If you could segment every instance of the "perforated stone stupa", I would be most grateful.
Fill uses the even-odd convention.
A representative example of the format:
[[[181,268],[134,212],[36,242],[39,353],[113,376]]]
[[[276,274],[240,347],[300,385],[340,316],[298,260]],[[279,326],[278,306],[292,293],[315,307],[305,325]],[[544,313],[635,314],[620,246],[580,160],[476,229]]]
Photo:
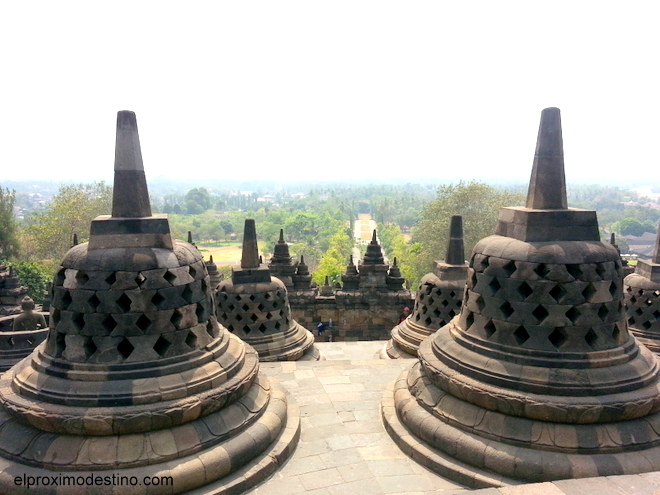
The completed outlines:
[[[630,330],[637,339],[657,354],[660,354],[660,232],[659,230],[652,260],[638,260],[635,272],[624,278],[624,294],[628,317],[628,323]]]
[[[319,359],[319,353],[314,344],[314,335],[297,323],[292,317],[286,287],[282,281],[272,276],[268,267],[259,260],[255,223],[253,219],[245,219],[242,259],[240,267],[232,266],[232,279],[220,283],[216,296],[217,314],[220,321],[235,335],[256,349],[261,361],[292,361],[302,359]]]
[[[259,372],[258,354],[216,322],[208,277],[201,254],[191,244],[172,240],[167,216],[151,214],[134,112],[123,111],[118,113],[112,216],[98,216],[91,224],[89,243],[78,244],[68,251],[55,277],[49,333],[45,343],[1,377],[0,388],[0,493],[55,493],[53,486],[28,488],[14,484],[15,477],[27,476],[120,477],[171,477],[171,484],[131,486],[131,493],[170,494],[201,488],[206,493],[238,493],[265,478],[289,455],[298,438],[299,418],[295,407],[288,405],[284,391]],[[57,493],[109,493],[120,488],[85,484],[57,489]]]
[[[435,471],[474,487],[655,471],[660,469],[660,391],[658,360],[629,334],[622,299],[622,267],[615,247],[599,239],[596,212],[567,208],[564,175],[563,152],[559,109],[551,108],[543,110],[526,207],[502,208],[496,233],[476,244],[469,265],[465,297],[460,314],[419,346],[419,360],[409,371],[403,373],[383,400],[382,411],[387,429],[405,452]]]
[[[450,234],[446,256],[444,260],[434,262],[433,272],[426,275],[422,278],[416,293],[416,299],[412,314],[408,318],[392,329],[391,338],[385,346],[386,355],[382,357],[397,358],[416,357],[418,348],[421,342],[430,335],[449,322],[460,310],[462,302],[468,268],[465,262],[463,240],[462,217],[458,215],[453,215],[450,222]]]

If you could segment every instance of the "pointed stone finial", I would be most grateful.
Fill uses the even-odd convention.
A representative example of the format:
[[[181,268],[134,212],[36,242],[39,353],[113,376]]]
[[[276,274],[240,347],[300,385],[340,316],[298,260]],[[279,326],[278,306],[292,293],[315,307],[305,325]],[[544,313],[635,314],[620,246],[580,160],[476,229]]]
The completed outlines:
[[[190,231],[188,231],[188,236],[187,241],[189,244],[193,244],[192,232]]]
[[[285,242],[284,239],[283,229],[280,229],[279,239],[278,242],[283,243]]]
[[[241,268],[258,268],[260,264],[259,261],[258,249],[256,233],[255,220],[253,219],[246,219],[244,226],[244,234],[241,264]]]
[[[263,259],[261,255],[259,257],[259,263],[260,265],[263,264]]]
[[[349,266],[352,265],[354,265],[354,261],[352,253],[349,257]]]
[[[397,266],[397,257],[394,257],[394,259],[393,266]]]
[[[445,259],[445,263],[453,265],[464,265],[465,260],[463,236],[462,215],[452,215],[450,223],[450,236],[446,255]]]
[[[614,232],[612,232],[610,238],[610,244],[616,246],[616,236]]]
[[[373,231],[373,233],[371,243],[373,244],[377,244],[377,232],[375,228]]]
[[[300,258],[300,263],[303,264],[305,264],[304,260],[304,256],[302,254]]]
[[[213,255],[210,255],[209,258],[209,262],[212,263],[213,263]]]
[[[78,238],[77,233],[74,233],[73,236],[72,243],[72,247],[75,246],[77,246],[79,242],[78,243]]]
[[[149,197],[143,163],[135,113],[131,111],[120,111],[117,115],[117,121],[113,196],[112,217],[148,217],[152,216]]]
[[[324,283],[325,286],[329,286],[329,278],[326,274],[325,278]]]
[[[567,200],[564,167],[563,145],[560,112],[559,108],[546,108],[542,112],[538,135],[536,149],[526,205],[527,208],[544,210],[553,209],[567,209]]]

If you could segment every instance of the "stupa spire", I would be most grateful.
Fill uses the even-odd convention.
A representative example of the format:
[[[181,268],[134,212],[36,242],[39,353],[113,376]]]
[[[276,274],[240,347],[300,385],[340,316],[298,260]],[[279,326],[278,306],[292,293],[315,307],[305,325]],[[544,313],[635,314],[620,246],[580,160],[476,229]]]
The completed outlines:
[[[541,118],[526,205],[527,208],[544,210],[559,209],[567,209],[567,199],[564,167],[563,146],[560,111],[557,107],[543,109]]]
[[[445,259],[445,263],[453,265],[465,265],[465,260],[463,236],[462,217],[461,215],[452,215],[450,223],[450,238]]]
[[[135,113],[131,111],[118,111],[117,118],[116,141],[115,155],[112,217],[150,217],[152,214],[143,163]]]
[[[244,226],[244,234],[241,263],[241,268],[247,269],[254,268],[260,267],[256,233],[255,220],[253,219],[246,219]]]

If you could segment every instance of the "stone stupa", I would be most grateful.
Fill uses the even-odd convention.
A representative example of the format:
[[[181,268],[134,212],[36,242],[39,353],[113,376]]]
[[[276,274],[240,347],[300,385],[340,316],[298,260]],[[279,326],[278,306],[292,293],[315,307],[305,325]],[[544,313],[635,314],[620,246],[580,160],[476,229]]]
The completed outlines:
[[[283,229],[280,229],[279,238],[273,249],[273,253],[268,266],[272,275],[280,280],[284,283],[288,290],[291,290],[294,286],[293,278],[296,274],[296,267],[290,254],[288,243],[284,239],[284,233]]]
[[[630,330],[637,339],[657,354],[660,354],[660,229],[657,236],[652,260],[638,260],[634,273],[625,277],[624,282],[625,289],[624,294],[628,317],[628,323]]]
[[[295,321],[292,317],[286,287],[282,281],[272,276],[268,267],[259,260],[255,223],[253,219],[246,219],[245,224],[242,257],[240,266],[232,266],[232,278],[220,283],[216,296],[217,315],[220,322],[226,326],[232,333],[256,349],[261,361],[275,361],[318,360],[320,356],[314,344],[314,335]]]
[[[214,316],[209,278],[200,252],[190,244],[173,240],[166,215],[152,215],[134,112],[118,112],[112,216],[98,216],[91,224],[89,242],[76,245],[67,252],[54,279],[49,333],[46,342],[1,377],[0,384],[0,493],[119,493],[120,488],[103,482],[113,477],[139,480],[141,484],[129,487],[132,494],[177,494],[199,489],[204,493],[239,493],[271,474],[292,451],[299,434],[299,415],[296,408],[288,404],[284,391],[259,372],[258,354],[219,324]],[[15,485],[15,477],[70,477],[67,487]],[[159,482],[148,486],[141,482],[147,476]]]
[[[462,219],[461,215],[453,215],[450,222],[450,234],[446,256],[443,261],[435,261],[433,271],[422,278],[418,287],[413,311],[409,317],[392,329],[391,338],[385,346],[385,354],[381,357],[394,359],[416,357],[420,343],[430,335],[449,322],[460,310],[462,302],[468,268],[465,262],[463,239]]]
[[[622,265],[615,247],[600,240],[596,212],[567,208],[560,115],[556,107],[543,110],[526,207],[501,208],[496,234],[481,240],[475,247],[469,265],[465,297],[460,314],[419,346],[419,362],[401,375],[382,402],[382,414],[387,429],[402,449],[427,467],[466,485],[480,487],[564,479],[641,473],[660,470],[660,372],[657,358],[629,334],[622,299]]]

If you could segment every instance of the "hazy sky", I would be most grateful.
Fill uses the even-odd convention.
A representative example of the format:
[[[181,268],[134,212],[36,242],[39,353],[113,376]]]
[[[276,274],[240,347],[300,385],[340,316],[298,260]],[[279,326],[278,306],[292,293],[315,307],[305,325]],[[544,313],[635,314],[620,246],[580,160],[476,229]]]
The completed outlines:
[[[116,111],[124,109],[136,111],[147,176],[305,179],[326,180],[378,177],[497,178],[523,182],[529,179],[540,112],[544,107],[557,106],[562,110],[567,181],[602,182],[636,174],[639,167],[658,171],[658,139],[660,135],[660,31],[658,2],[560,1],[328,1],[206,2],[128,1],[99,2],[39,1],[6,1],[0,5],[1,78],[0,105],[0,179],[109,179],[112,175]]]

